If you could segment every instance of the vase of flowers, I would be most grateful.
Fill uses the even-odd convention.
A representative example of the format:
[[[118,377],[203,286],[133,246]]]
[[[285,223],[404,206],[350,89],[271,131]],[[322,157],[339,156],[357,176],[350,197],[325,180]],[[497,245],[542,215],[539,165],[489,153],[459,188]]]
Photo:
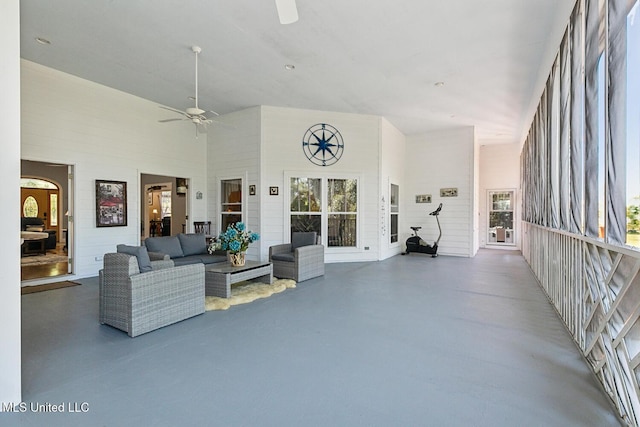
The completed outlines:
[[[248,248],[250,243],[257,241],[259,238],[259,234],[247,230],[245,224],[242,222],[237,222],[228,226],[225,232],[221,233],[209,246],[209,253],[212,253],[217,250],[223,250],[228,252],[230,262],[235,266],[244,266],[245,262],[245,253]]]

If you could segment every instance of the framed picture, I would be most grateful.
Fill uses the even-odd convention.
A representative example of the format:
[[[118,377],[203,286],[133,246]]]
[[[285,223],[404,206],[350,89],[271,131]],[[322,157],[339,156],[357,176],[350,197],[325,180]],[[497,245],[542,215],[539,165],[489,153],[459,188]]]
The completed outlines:
[[[256,186],[254,185],[249,185],[249,195],[256,195]]]
[[[153,203],[153,193],[150,191],[149,191],[147,196],[148,200],[148,205],[152,205]]]
[[[269,189],[269,194],[272,195],[278,195],[278,187],[276,186],[271,186]]]
[[[114,181],[96,180],[96,227],[102,227],[127,226],[127,205],[126,182]]]

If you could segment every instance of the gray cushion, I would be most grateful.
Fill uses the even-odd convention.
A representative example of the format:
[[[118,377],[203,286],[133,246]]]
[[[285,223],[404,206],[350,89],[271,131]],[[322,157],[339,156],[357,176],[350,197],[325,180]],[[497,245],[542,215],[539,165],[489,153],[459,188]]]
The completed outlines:
[[[275,254],[271,256],[272,260],[280,261],[293,262],[294,262],[294,253],[292,252],[287,253],[285,252],[286,253],[281,253]]]
[[[177,236],[164,236],[162,237],[150,237],[145,240],[145,245],[148,250],[152,252],[159,252],[167,254],[172,258],[178,258],[184,256],[180,242]]]
[[[317,232],[293,232],[291,239],[291,249],[293,252],[296,248],[304,246],[315,245],[317,240]]]
[[[122,244],[117,245],[117,253],[123,253],[128,254],[136,257],[138,262],[140,273],[152,271],[152,266],[150,258],[147,251],[147,248],[143,246],[129,246]]]
[[[179,233],[178,238],[180,242],[184,256],[187,256],[201,254],[207,254],[207,245],[206,238],[204,234],[187,234]]]

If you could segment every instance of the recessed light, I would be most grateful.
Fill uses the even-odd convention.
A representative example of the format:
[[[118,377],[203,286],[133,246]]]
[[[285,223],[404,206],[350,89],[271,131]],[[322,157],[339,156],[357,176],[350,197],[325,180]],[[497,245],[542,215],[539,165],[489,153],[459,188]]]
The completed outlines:
[[[446,84],[442,81],[438,81],[440,82],[436,82],[434,85],[437,87],[441,87],[445,85]]]
[[[295,69],[295,65],[291,64],[285,64],[285,69],[291,71]]]
[[[51,43],[50,41],[44,38],[40,37],[35,37],[35,39],[39,44],[46,45],[50,45]]]

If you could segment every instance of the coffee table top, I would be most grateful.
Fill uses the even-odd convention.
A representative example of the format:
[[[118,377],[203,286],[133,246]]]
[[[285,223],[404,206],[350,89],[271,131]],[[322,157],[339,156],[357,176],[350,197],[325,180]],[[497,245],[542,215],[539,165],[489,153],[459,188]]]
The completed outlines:
[[[233,273],[250,270],[256,268],[268,266],[272,263],[266,262],[254,261],[246,260],[244,266],[234,266],[229,262],[212,264],[204,267],[206,272],[211,272],[224,274],[227,273]]]

